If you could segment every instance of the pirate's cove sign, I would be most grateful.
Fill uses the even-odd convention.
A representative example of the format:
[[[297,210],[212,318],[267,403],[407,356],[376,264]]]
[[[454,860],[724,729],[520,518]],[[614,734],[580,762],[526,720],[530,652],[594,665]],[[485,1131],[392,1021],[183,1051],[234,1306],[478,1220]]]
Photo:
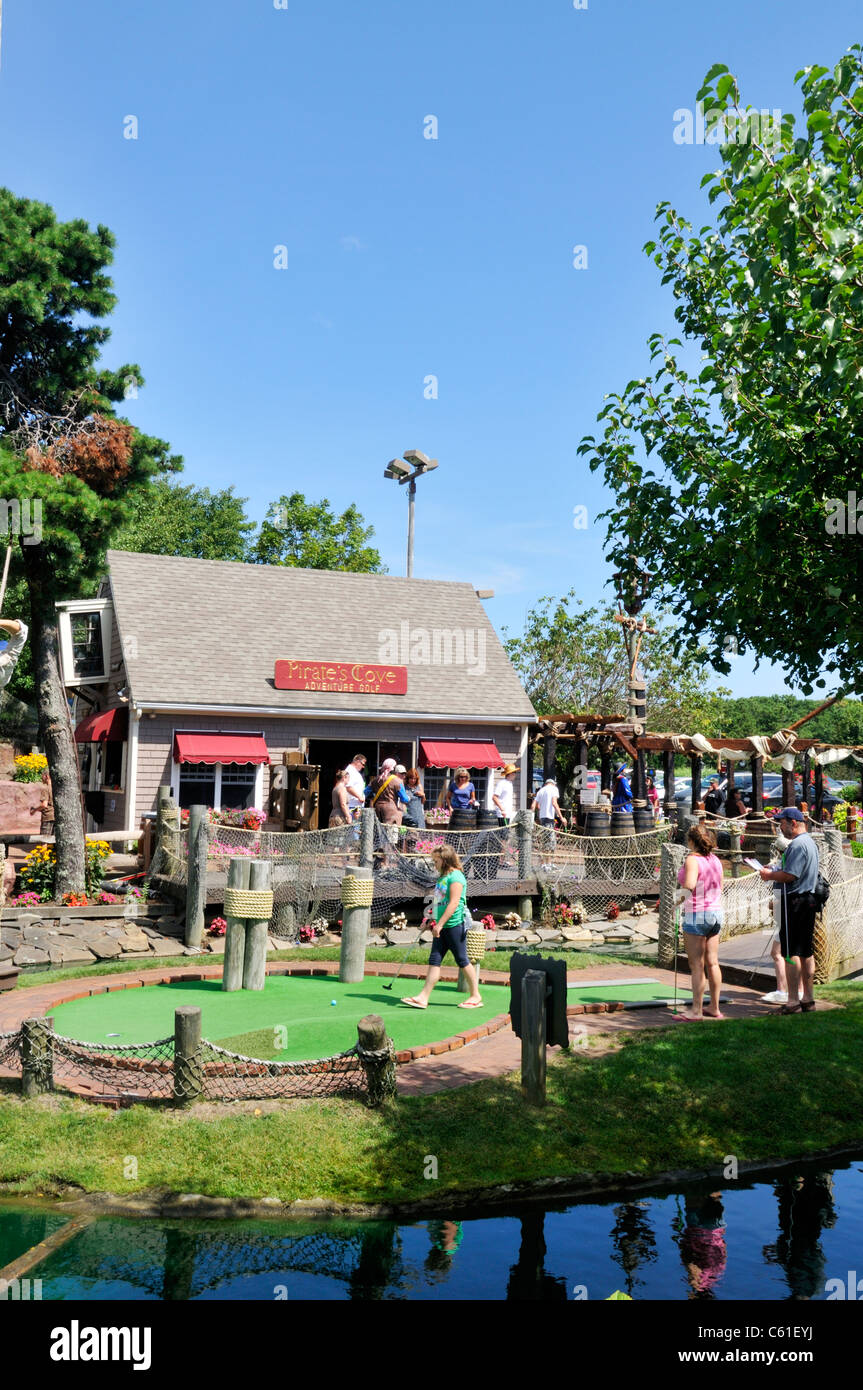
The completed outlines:
[[[274,682],[277,689],[367,694],[404,695],[407,690],[407,666],[375,665],[361,662],[282,660],[276,662]]]

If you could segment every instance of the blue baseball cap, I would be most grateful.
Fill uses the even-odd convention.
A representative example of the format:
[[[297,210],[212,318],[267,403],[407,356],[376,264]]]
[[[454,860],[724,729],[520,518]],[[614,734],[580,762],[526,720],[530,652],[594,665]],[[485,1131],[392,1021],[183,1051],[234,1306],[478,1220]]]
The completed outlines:
[[[795,807],[785,807],[778,814],[778,820],[786,820],[794,822],[805,822],[805,818],[801,811]]]

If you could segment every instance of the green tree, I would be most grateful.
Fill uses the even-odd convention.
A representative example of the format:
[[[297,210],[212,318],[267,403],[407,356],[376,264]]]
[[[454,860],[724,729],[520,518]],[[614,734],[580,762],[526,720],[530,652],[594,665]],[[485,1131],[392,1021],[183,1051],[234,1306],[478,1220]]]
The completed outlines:
[[[665,202],[658,205],[659,238],[645,247],[671,287],[684,339],[650,338],[652,372],[611,397],[598,418],[606,423],[603,438],[585,437],[579,448],[614,492],[607,550],[617,569],[634,582],[639,568],[652,569],[651,603],[669,607],[678,619],[678,645],[693,650],[706,641],[715,668],[728,672],[728,655],[746,650],[786,665],[808,695],[824,669],[846,690],[863,685],[863,611],[856,521],[838,507],[859,484],[859,442],[863,428],[863,242],[859,230],[863,201],[863,65],[858,44],[832,70],[817,66],[798,73],[806,126],[798,135],[790,113],[775,123],[742,111],[737,81],[721,64],[711,69],[700,92],[709,129],[723,137],[720,169],[701,180],[719,207],[715,225],[698,232]],[[697,345],[704,365],[693,372],[682,361]]]
[[[245,499],[234,496],[233,487],[212,493],[209,489],[177,484],[168,478],[155,478],[131,499],[123,522],[110,541],[111,548],[142,553],[219,560],[242,561],[246,558],[250,534],[256,529],[245,513]]]
[[[257,538],[250,548],[248,558],[252,563],[368,573],[385,573],[379,552],[368,544],[374,534],[373,528],[365,525],[364,518],[353,503],[339,517],[334,514],[326,498],[318,503],[308,501],[301,492],[282,496],[270,506]]]
[[[98,321],[111,312],[116,300],[105,268],[112,260],[114,238],[103,225],[93,230],[82,220],[60,223],[50,206],[0,192],[0,497],[41,506],[41,537],[19,535],[13,579],[24,578],[29,601],[30,637],[40,735],[52,779],[55,808],[58,893],[84,889],[84,846],[77,758],[60,669],[54,602],[90,592],[103,571],[105,547],[112,533],[122,524],[128,499],[152,476],[180,466],[162,441],[145,436],[113,417],[113,405],[144,380],[136,364],[109,371],[97,368],[97,359],[110,331]]]
[[[612,608],[584,607],[572,591],[561,599],[545,597],[528,613],[521,637],[512,637],[505,631],[505,648],[539,714],[575,712],[626,716],[629,665],[621,633]],[[677,657],[674,652],[674,634],[668,627],[659,627],[656,634],[645,637],[640,661],[647,687],[647,725],[656,732],[714,733],[725,689],[708,689],[706,652],[696,650]]]

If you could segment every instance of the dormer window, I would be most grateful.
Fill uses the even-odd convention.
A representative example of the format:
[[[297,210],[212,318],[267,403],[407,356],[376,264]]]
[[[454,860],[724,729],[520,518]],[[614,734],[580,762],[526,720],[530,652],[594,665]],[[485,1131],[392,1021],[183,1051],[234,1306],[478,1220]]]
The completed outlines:
[[[86,685],[102,683],[109,679],[112,626],[112,603],[108,600],[95,600],[65,603],[59,610],[58,620],[64,681],[66,685]]]

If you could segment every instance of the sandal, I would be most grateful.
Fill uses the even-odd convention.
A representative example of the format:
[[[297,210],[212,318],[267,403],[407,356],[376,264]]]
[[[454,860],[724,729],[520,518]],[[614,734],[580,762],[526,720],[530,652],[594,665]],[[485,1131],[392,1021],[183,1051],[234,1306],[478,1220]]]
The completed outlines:
[[[813,1001],[801,1001],[800,1008],[802,1012],[808,1012],[814,1010],[816,1007],[816,1001],[812,1000]]]
[[[803,1007],[801,1004],[793,1005],[786,1004],[781,1007],[779,1011],[781,1015],[789,1015],[801,1013],[803,1011]]]

